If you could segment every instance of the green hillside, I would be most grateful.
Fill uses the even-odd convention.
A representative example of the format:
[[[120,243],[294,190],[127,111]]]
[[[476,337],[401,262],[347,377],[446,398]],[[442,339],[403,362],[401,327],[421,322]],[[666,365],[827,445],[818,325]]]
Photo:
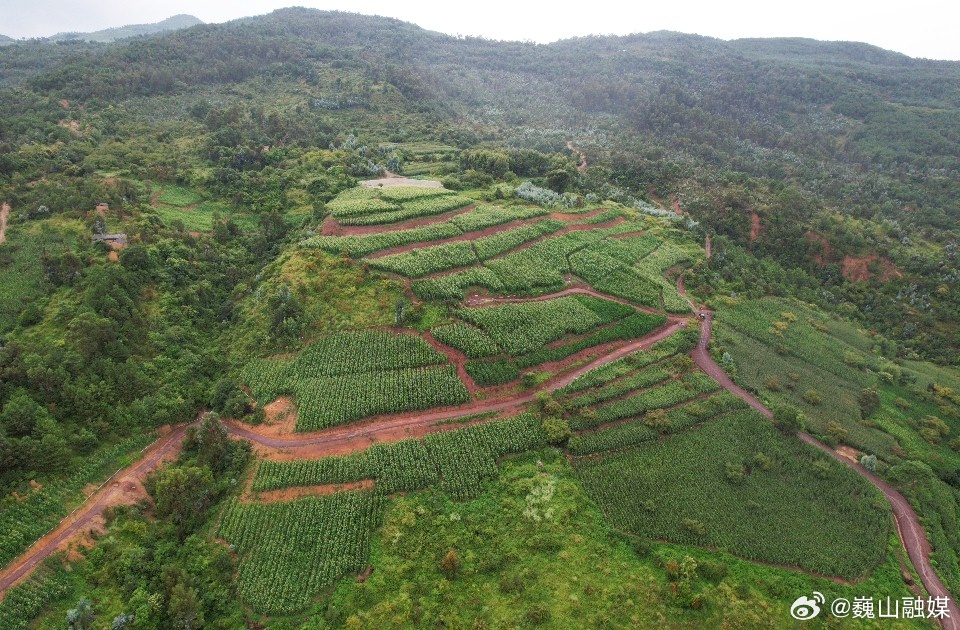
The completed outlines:
[[[933,550],[929,565],[954,596],[960,594],[960,332],[956,209],[960,203],[960,63],[917,60],[862,44],[790,39],[724,41],[672,32],[568,39],[547,45],[448,37],[399,20],[296,8],[218,25],[177,22],[172,32],[130,39],[136,28],[56,43],[17,42],[0,48],[0,487],[2,628],[123,628],[532,627],[783,627],[798,596],[902,598],[927,596],[888,500],[865,472],[871,470],[905,496]],[[70,514],[105,525],[65,551],[36,541]],[[2,582],[27,549],[51,552],[40,568],[15,587]],[[879,620],[874,627],[933,627],[931,620]],[[705,352],[698,345],[711,320],[714,337]],[[840,623],[826,613],[811,628]]]

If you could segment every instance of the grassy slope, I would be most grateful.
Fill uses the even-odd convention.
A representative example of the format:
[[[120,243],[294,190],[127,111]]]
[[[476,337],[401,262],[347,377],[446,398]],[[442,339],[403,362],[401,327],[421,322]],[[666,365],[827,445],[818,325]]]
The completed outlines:
[[[636,543],[639,554],[607,526],[602,512],[589,500],[566,461],[554,449],[510,458],[504,462],[499,480],[476,500],[457,504],[436,489],[393,499],[387,511],[381,534],[374,543],[371,561],[376,570],[364,584],[347,578],[308,616],[275,621],[276,628],[337,626],[359,627],[446,626],[459,627],[528,627],[538,623],[546,627],[661,627],[667,622],[673,627],[782,627],[796,594],[818,590],[832,598],[868,592],[898,597],[907,595],[890,554],[866,581],[853,588],[800,573],[746,563],[726,554],[682,546]],[[690,555],[700,566],[697,579],[676,588],[667,573],[671,560],[678,562]],[[450,550],[460,558],[458,573],[450,580],[440,571],[439,564]],[[915,627],[904,620],[897,627]]]

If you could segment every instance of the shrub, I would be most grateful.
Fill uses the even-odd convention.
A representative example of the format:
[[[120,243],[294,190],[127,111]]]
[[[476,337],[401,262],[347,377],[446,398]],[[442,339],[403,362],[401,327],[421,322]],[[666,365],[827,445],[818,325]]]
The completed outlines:
[[[804,401],[813,406],[820,405],[823,401],[822,397],[817,390],[811,388],[804,393],[802,397]]]
[[[548,443],[555,445],[563,444],[571,435],[571,430],[567,421],[561,418],[549,417],[542,422],[542,428],[546,436]]]

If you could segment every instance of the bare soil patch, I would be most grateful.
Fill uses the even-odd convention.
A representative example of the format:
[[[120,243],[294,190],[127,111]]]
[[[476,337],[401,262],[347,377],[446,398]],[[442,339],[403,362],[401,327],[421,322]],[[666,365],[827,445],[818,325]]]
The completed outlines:
[[[428,188],[443,188],[441,181],[429,180],[424,180],[407,178],[388,172],[388,176],[383,178],[377,179],[360,181],[359,184],[364,187],[371,188],[399,186],[410,186]]]
[[[671,196],[671,205],[674,212],[678,215],[683,215],[684,212],[680,204],[679,199],[675,196]]]
[[[750,242],[752,243],[760,235],[762,231],[761,218],[756,212],[751,212],[751,225]]]
[[[845,445],[839,445],[835,450],[838,454],[852,462],[857,463],[859,462],[861,453],[855,449],[849,446]]]
[[[901,278],[903,275],[891,261],[874,253],[863,257],[856,257],[848,256],[843,259],[841,263],[841,270],[844,277],[851,282],[859,282],[868,280],[874,275],[869,268],[877,263],[880,268],[879,278],[883,281],[887,282],[896,278]]]
[[[115,478],[89,497],[81,506],[0,573],[0,594],[30,575],[39,564],[55,551],[69,547],[72,542],[90,536],[90,530],[102,531],[104,510],[115,505],[135,503],[147,496],[142,484],[143,479],[162,463],[175,458],[181,447],[188,425],[183,425],[166,432],[166,436],[159,439],[145,450],[143,457],[119,473]]]
[[[4,202],[0,207],[0,243],[3,243],[6,239],[7,224],[10,211],[10,207],[8,203]]]
[[[331,484],[286,488],[278,490],[246,493],[240,500],[245,503],[269,503],[284,502],[308,496],[324,496],[343,491],[372,488],[375,480],[369,479],[359,481],[340,484]]]

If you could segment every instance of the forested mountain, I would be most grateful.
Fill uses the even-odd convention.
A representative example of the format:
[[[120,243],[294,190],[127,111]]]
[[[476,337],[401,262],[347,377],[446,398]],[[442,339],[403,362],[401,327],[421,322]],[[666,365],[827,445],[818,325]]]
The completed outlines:
[[[104,513],[111,527],[86,560],[47,564],[36,579],[0,602],[0,626],[61,627],[65,613],[77,627],[299,627],[407,625],[558,625],[575,618],[597,626],[628,618],[636,626],[777,626],[801,591],[853,597],[854,591],[903,596],[916,592],[885,498],[862,478],[796,439],[798,430],[832,456],[859,460],[902,492],[919,515],[945,588],[960,592],[960,286],[960,62],[922,61],[859,43],[787,39],[725,41],[671,32],[569,39],[545,45],[446,36],[394,19],[294,8],[223,24],[175,23],[177,30],[104,43],[91,36],[0,46],[0,506],[0,585],[11,563],[119,467],[183,448],[177,462],[106,486],[124,494]],[[422,188],[357,185],[390,173],[436,180]],[[713,325],[698,303],[717,312],[712,354],[696,348],[696,327]],[[362,422],[362,445],[335,433]],[[257,456],[233,434],[259,437]],[[176,428],[142,454],[160,426]],[[193,422],[209,409],[231,421]],[[92,592],[93,610],[74,602]]]
[[[150,114],[168,119],[187,116],[186,105],[206,90],[252,80],[279,82],[298,92],[294,102],[270,105],[284,121],[282,134],[260,138],[266,144],[304,142],[306,132],[292,131],[304,121],[298,110],[329,98],[365,108],[373,84],[395,88],[406,107],[431,113],[428,127],[404,131],[407,138],[465,136],[468,142],[498,138],[511,145],[547,148],[531,137],[552,134],[549,149],[561,148],[560,136],[575,140],[604,174],[637,197],[676,199],[686,211],[734,245],[804,272],[811,299],[849,308],[869,325],[902,339],[923,355],[948,360],[957,346],[956,329],[933,324],[956,315],[952,252],[958,203],[960,63],[918,60],[865,45],[793,39],[725,41],[666,32],[622,37],[587,37],[540,45],[449,37],[392,19],[291,9],[253,20],[204,26],[114,47],[84,48],[72,55],[20,46],[5,49],[0,61],[24,81],[22,95],[121,104],[133,99],[179,95],[184,106]],[[863,260],[890,270],[867,298],[855,283]],[[16,131],[7,128],[8,153],[17,145]],[[7,95],[7,112],[23,110],[12,102]]]

